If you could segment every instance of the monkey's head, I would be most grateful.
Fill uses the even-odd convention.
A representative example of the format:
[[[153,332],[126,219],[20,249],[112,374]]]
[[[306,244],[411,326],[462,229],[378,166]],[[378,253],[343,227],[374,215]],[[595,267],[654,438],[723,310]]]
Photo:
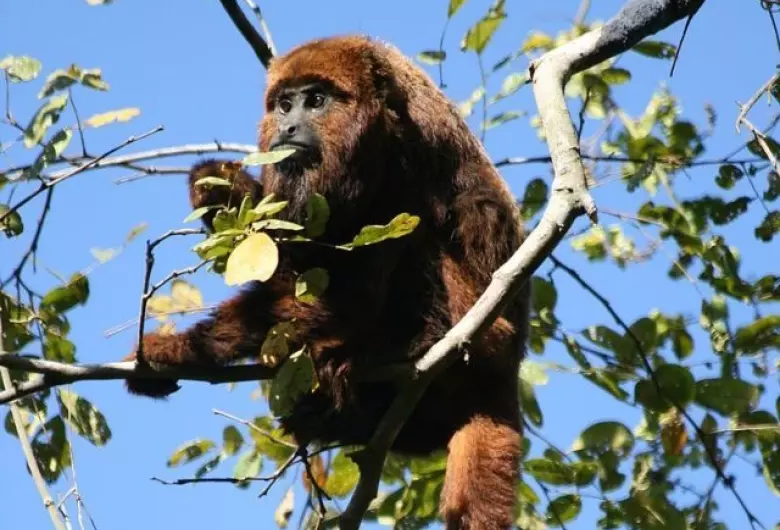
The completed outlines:
[[[304,214],[307,197],[314,192],[323,194],[332,206],[331,212],[355,219],[359,208],[371,208],[372,199],[386,195],[388,184],[395,190],[404,189],[402,180],[409,174],[410,153],[423,148],[412,140],[416,124],[411,124],[406,110],[410,89],[423,82],[418,80],[403,82],[400,77],[417,77],[416,68],[392,48],[363,36],[344,36],[311,41],[272,61],[268,72],[264,119],[260,122],[259,146],[261,150],[294,149],[294,154],[277,164],[263,167],[264,194],[272,193],[289,202],[286,212],[289,218],[298,219]],[[434,84],[423,90],[438,92]]]

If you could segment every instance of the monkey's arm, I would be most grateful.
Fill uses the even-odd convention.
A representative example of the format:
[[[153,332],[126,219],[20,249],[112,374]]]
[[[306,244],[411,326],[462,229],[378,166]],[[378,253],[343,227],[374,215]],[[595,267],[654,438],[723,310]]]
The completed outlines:
[[[192,167],[189,174],[189,198],[193,209],[208,206],[230,205],[235,207],[239,207],[245,195],[249,194],[256,203],[262,197],[262,185],[248,173],[242,169],[235,167],[236,162],[224,160],[216,160],[208,159],[200,162]],[[216,177],[228,180],[232,183],[232,187],[222,186],[213,186],[195,185],[199,180],[207,177]],[[207,229],[211,230],[215,211],[211,210],[202,216],[202,220]]]
[[[284,267],[280,268],[268,282],[254,284],[220,305],[209,318],[200,321],[185,331],[175,334],[146,334],[143,339],[143,359],[151,364],[221,366],[242,358],[259,356],[269,328],[280,322],[293,321],[293,327],[302,344],[307,344],[314,356],[325,350],[339,347],[356,335],[368,329],[373,329],[381,316],[388,287],[387,274],[379,274],[369,266],[356,272],[352,268],[333,270],[330,285],[324,296],[313,302],[303,302],[295,298],[295,276]],[[135,379],[127,381],[128,390],[133,393],[150,397],[165,397],[179,388],[175,381],[156,379]],[[134,352],[124,360],[135,360]],[[376,263],[385,261],[380,257]]]

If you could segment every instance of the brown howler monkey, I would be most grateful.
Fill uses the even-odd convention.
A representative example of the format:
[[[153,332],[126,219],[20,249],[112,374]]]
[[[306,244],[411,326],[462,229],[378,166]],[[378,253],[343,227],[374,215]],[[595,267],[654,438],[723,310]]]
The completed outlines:
[[[216,309],[211,317],[176,335],[145,335],[144,358],[155,363],[217,365],[258,355],[270,326],[293,319],[300,338],[314,359],[319,383],[317,390],[301,399],[291,415],[280,420],[296,440],[366,444],[397,391],[392,383],[363,383],[351,377],[355,369],[419,358],[467,312],[487,286],[494,271],[518,248],[525,236],[515,201],[482,147],[456,109],[429,77],[394,48],[358,35],[311,41],[274,60],[269,69],[264,114],[259,133],[260,151],[293,147],[295,155],[264,168],[260,184],[244,172],[227,172],[221,162],[205,161],[194,167],[190,177],[192,207],[232,202],[236,206],[247,192],[257,199],[270,193],[290,203],[282,215],[301,222],[306,215],[306,199],[313,191],[326,196],[332,214],[323,240],[334,243],[349,241],[365,224],[384,224],[403,211],[420,217],[420,223],[410,235],[346,252],[319,245],[282,245],[280,267],[267,283],[255,282]],[[518,369],[525,352],[529,293],[526,288],[481,337],[469,346],[468,355],[451,365],[432,383],[396,439],[393,451],[420,456],[444,447],[450,450],[440,508],[449,530],[502,530],[512,526],[520,461],[521,415],[517,390]],[[330,286],[315,303],[303,303],[294,297],[295,273],[317,266],[330,271]],[[163,398],[178,388],[175,381],[129,380],[130,392]],[[229,175],[236,180],[232,193],[223,187],[208,191],[191,185],[200,177]]]

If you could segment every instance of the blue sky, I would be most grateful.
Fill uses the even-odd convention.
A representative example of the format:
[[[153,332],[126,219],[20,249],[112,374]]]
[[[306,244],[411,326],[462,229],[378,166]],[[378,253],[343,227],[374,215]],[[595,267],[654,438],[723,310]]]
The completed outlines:
[[[217,1],[118,2],[108,7],[90,7],[83,1],[8,0],[0,4],[0,54],[30,55],[43,61],[45,74],[74,62],[85,68],[100,67],[112,90],[105,94],[77,89],[74,96],[82,117],[122,107],[139,107],[143,114],[129,123],[107,127],[87,136],[89,150],[96,154],[162,123],[166,131],[127,148],[126,152],[214,140],[254,143],[265,74]],[[259,502],[253,493],[222,485],[167,487],[149,481],[150,477],[186,477],[189,470],[167,470],[165,460],[182,441],[201,436],[219,439],[226,421],[211,414],[212,407],[250,418],[265,406],[248,398],[253,386],[245,384],[234,391],[189,382],[165,405],[127,396],[118,382],[76,384],[74,390],[92,400],[109,418],[114,439],[100,450],[77,438],[74,445],[79,490],[100,529],[124,530],[192,527],[273,528],[273,512],[293,474]],[[679,98],[687,119],[705,125],[704,103],[712,103],[720,114],[706,157],[722,156],[745,140],[734,133],[735,101],[744,101],[771,75],[778,58],[768,19],[755,2],[710,1],[692,25],[673,79],[668,78],[669,63],[626,54],[620,62],[634,73],[634,81],[616,90],[617,101],[632,115],[640,114],[651,94],[665,82]],[[148,178],[119,186],[114,181],[130,173],[113,169],[81,175],[56,190],[54,208],[41,242],[38,285],[53,285],[47,267],[66,276],[91,264],[90,248],[118,246],[132,227],[147,221],[150,239],[180,224],[189,210],[182,176]],[[361,31],[392,42],[408,55],[436,47],[446,14],[447,0],[379,2],[353,0],[261,2],[277,47],[282,51],[315,36]],[[73,336],[80,362],[110,362],[125,356],[136,339],[133,330],[106,338],[105,331],[136,316],[143,272],[143,243],[139,238],[119,257],[91,273],[92,294],[88,306],[72,313]],[[690,283],[666,281],[667,260],[660,258],[621,272],[610,264],[588,265],[564,243],[556,254],[579,270],[613,302],[625,320],[634,320],[655,308],[698,315],[699,299]],[[621,406],[574,375],[551,372],[549,383],[537,391],[545,413],[545,435],[565,449],[590,422],[618,418],[633,427],[637,420],[636,410]],[[0,528],[46,528],[50,523],[26,471],[16,440],[0,434]],[[552,2],[507,2],[508,19],[485,54],[488,66],[517,48],[532,28],[554,33],[568,28],[579,1],[559,0]],[[449,96],[460,102],[479,84],[476,58],[458,51],[459,39],[489,5],[485,0],[471,0],[450,25],[445,47],[450,56],[444,68]],[[559,318],[573,331],[595,322],[613,325],[607,314],[573,283],[558,276]],[[522,118],[487,134],[487,147],[493,157],[545,155],[547,150]],[[751,238],[757,215],[723,231],[741,250],[752,278],[772,270],[773,262],[760,256],[778,252],[777,245],[758,244]],[[780,514],[777,501],[748,465],[735,462],[739,490],[766,524],[774,524]],[[193,240],[173,241],[157,253],[156,276],[197,262],[188,249]],[[601,187],[593,193],[600,206],[630,212],[646,195],[627,196],[618,185]],[[36,107],[41,78],[29,86],[14,86],[11,103],[15,115],[25,123]],[[690,197],[712,189],[713,167],[691,171],[691,179],[677,178],[681,195]],[[551,176],[547,165],[508,168],[502,172],[514,191],[521,193],[530,178]],[[195,278],[208,304],[223,300],[231,291],[215,276],[201,273]],[[729,493],[718,491],[722,514],[734,529],[745,528],[746,521]],[[526,88],[500,108],[535,112],[531,92]],[[593,0],[592,18],[605,19],[619,9],[622,0]],[[592,528],[598,501],[586,501],[583,515],[569,529]],[[17,146],[0,160],[0,168],[28,162],[27,154]],[[568,361],[555,343],[539,361]],[[495,91],[506,73],[522,71],[527,64],[520,60],[490,82]],[[711,358],[708,343],[700,332],[696,336],[699,359]],[[4,242],[3,256],[17,256],[23,247]],[[678,24],[662,36],[676,43],[683,25]],[[186,166],[194,156],[158,162]],[[15,134],[7,128],[0,131],[0,141],[9,141]],[[770,111],[760,103],[755,114],[766,119]],[[60,495],[70,487],[62,482],[52,490]],[[693,480],[704,490],[710,478]],[[36,211],[32,205],[26,211],[31,224]],[[778,387],[767,389],[773,400]],[[230,473],[232,463],[218,473]]]

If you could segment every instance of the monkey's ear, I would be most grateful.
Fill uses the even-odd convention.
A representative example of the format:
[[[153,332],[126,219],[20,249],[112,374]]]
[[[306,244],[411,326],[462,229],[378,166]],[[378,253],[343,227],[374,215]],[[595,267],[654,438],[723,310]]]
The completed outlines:
[[[198,163],[191,168],[188,179],[189,185],[189,196],[191,205],[193,209],[209,206],[239,206],[247,193],[256,203],[262,195],[262,185],[248,173],[242,169],[239,163],[234,161],[208,159]],[[215,177],[231,182],[231,186],[217,186],[199,185],[198,181],[207,177]],[[202,217],[205,226],[210,230],[214,212],[210,211]]]

